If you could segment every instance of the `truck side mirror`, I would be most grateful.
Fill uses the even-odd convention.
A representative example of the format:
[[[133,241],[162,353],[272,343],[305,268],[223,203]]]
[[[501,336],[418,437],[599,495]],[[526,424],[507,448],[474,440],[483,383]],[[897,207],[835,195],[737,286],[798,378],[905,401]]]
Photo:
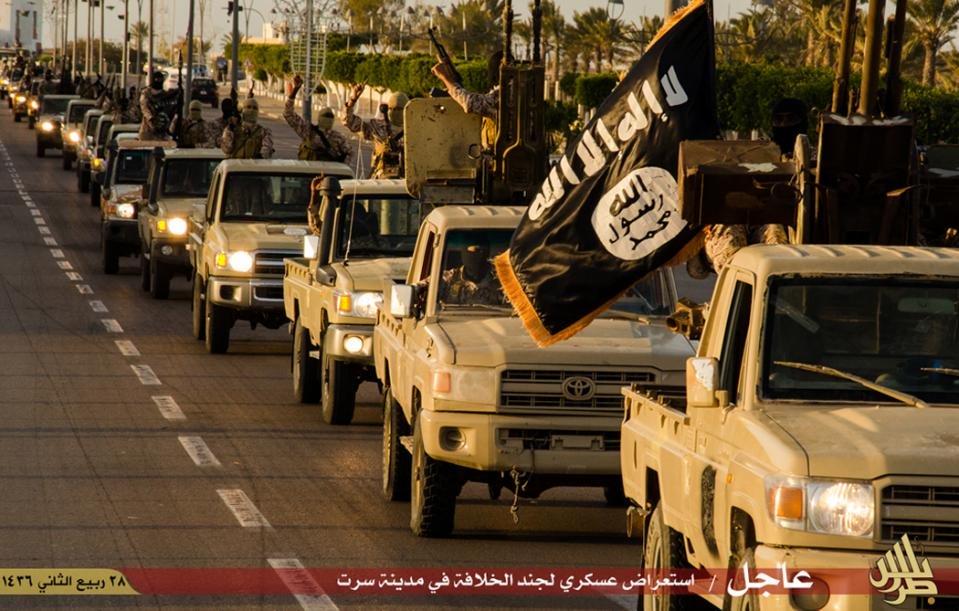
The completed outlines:
[[[687,405],[693,407],[717,407],[721,404],[717,396],[719,377],[719,364],[717,358],[707,357],[692,357],[687,359],[686,364]]]
[[[317,258],[319,250],[320,239],[319,236],[313,235],[307,235],[304,237],[303,250],[303,257],[308,260],[313,260]]]
[[[390,287],[389,292],[389,311],[392,316],[403,318],[408,318],[412,316],[415,302],[415,286],[404,284],[395,284]]]

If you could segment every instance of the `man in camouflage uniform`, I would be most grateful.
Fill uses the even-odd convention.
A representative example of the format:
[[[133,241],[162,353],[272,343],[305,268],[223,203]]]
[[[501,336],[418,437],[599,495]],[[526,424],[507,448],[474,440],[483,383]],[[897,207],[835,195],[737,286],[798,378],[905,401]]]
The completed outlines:
[[[365,120],[354,114],[353,107],[365,88],[364,84],[358,84],[353,88],[351,97],[345,106],[341,122],[352,132],[362,134],[363,138],[373,143],[373,155],[371,161],[371,178],[402,178],[404,173],[402,156],[403,146],[403,109],[409,101],[405,93],[398,92],[391,95],[386,105],[381,106],[381,112],[386,117]]]
[[[295,75],[293,81],[294,85],[286,101],[283,116],[287,123],[302,140],[298,153],[298,159],[307,160],[337,161],[346,163],[352,167],[351,148],[346,138],[341,134],[333,130],[334,120],[334,114],[332,108],[324,107],[318,110],[316,124],[312,125],[308,123],[295,112],[294,105],[296,96],[303,83],[302,77]]]
[[[213,148],[213,143],[210,137],[207,122],[202,119],[202,105],[198,100],[194,100],[189,103],[188,116],[181,129],[180,123],[182,119],[178,115],[171,128],[171,134],[177,139],[177,146],[181,148]]]
[[[458,103],[466,113],[479,115],[483,118],[482,145],[487,148],[492,148],[497,135],[499,84],[495,85],[488,93],[484,94],[467,91],[461,84],[455,82],[452,71],[446,63],[440,61],[431,68],[431,72],[441,81],[452,99]],[[488,79],[490,83],[498,83],[500,66],[502,62],[503,52],[500,50],[493,53],[488,62]]]
[[[494,276],[492,266],[489,260],[489,250],[487,246],[482,244],[473,244],[464,248],[461,255],[463,265],[443,272],[439,300],[445,303],[466,305],[473,304],[500,305],[504,304],[504,297],[500,285]]]
[[[138,134],[139,140],[169,140],[168,132],[170,120],[169,107],[178,94],[174,91],[166,92],[162,90],[164,77],[162,72],[156,71],[151,75],[149,87],[145,87],[141,93],[139,103],[141,118],[140,129]]]
[[[248,98],[240,104],[241,121],[234,117],[230,118],[227,123],[227,127],[223,130],[221,140],[221,149],[228,158],[257,158],[270,159],[273,154],[273,141],[271,131],[266,127],[258,124],[258,102],[252,98]]]

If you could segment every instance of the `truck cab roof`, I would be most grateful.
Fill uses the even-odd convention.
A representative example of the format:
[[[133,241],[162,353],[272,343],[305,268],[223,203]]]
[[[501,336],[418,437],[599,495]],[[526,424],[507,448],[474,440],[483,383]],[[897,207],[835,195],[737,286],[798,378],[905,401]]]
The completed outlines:
[[[757,245],[741,249],[732,259],[729,266],[755,273],[760,280],[771,275],[794,274],[819,274],[832,273],[894,275],[905,274],[940,275],[959,275],[959,250],[947,248],[857,245]]]
[[[468,205],[448,205],[435,208],[424,220],[433,224],[441,233],[448,227],[463,228],[482,228],[486,229],[503,228],[511,228],[516,226],[520,217],[525,214],[526,206]]]
[[[221,171],[225,173],[236,172],[272,174],[277,173],[327,174],[340,177],[352,177],[353,173],[349,166],[343,163],[320,161],[308,161],[281,159],[225,159],[221,165]]]

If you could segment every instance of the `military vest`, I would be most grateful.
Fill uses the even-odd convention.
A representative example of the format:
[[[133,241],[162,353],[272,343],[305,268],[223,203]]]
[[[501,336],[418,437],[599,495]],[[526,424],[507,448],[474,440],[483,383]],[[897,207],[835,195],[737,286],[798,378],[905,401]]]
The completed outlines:
[[[302,139],[298,151],[297,158],[300,160],[312,160],[341,162],[345,161],[346,155],[342,154],[336,155],[331,150],[331,145],[325,134],[321,131],[315,131],[311,129],[310,133],[307,137]],[[318,147],[313,145],[312,138],[314,132],[323,143]]]
[[[372,166],[372,176],[376,178],[404,178],[403,148],[402,144],[403,132],[402,129],[387,140],[375,140],[371,162]]]
[[[248,159],[261,158],[261,153],[262,143],[264,135],[263,128],[256,124],[251,131],[241,130],[237,130],[236,136],[232,153],[228,156],[231,158]]]

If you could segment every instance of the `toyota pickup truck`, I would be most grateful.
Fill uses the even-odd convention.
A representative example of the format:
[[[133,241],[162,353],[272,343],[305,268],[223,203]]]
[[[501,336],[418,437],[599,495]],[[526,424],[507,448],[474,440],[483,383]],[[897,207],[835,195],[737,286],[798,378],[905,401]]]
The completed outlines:
[[[690,569],[766,575],[807,572],[802,581],[818,586],[814,589],[772,590],[760,580],[730,586],[720,577],[720,587],[697,591],[704,601],[726,609],[838,610],[955,608],[955,601],[909,596],[902,605],[888,608],[869,582],[878,561],[905,537],[935,572],[959,569],[959,351],[959,250],[939,248],[827,245],[750,246],[737,252],[718,277],[696,356],[687,360],[685,393],[665,393],[638,385],[625,391],[620,459],[630,530],[644,539],[643,568],[648,572]],[[677,608],[693,598],[668,589],[647,588],[641,608]]]
[[[95,102],[89,99],[75,98],[68,103],[63,126],[62,147],[62,169],[71,170],[73,161],[77,159],[77,155],[82,139],[86,112],[94,108]]]
[[[405,280],[424,209],[420,202],[407,194],[405,183],[399,180],[350,180],[342,182],[323,208],[321,226],[330,230],[310,240],[316,242],[309,258],[286,259],[283,285],[284,307],[293,332],[293,354],[291,362],[294,396],[303,403],[321,402],[322,419],[329,424],[348,424],[353,417],[356,388],[361,381],[376,380],[372,357],[372,334],[378,305],[382,302],[384,282],[401,282]]]
[[[38,111],[38,128],[36,132],[36,157],[44,157],[48,148],[63,149],[64,130],[65,118],[68,105],[71,101],[80,98],[74,95],[60,95],[46,94],[40,101],[40,107]]]
[[[418,536],[447,536],[453,531],[456,499],[465,481],[486,482],[494,498],[505,487],[524,497],[534,497],[553,486],[601,486],[610,502],[622,501],[619,457],[623,386],[639,381],[666,387],[683,385],[685,359],[694,353],[690,341],[666,328],[665,315],[673,311],[676,300],[674,283],[670,270],[658,270],[639,283],[573,339],[542,349],[536,346],[505,299],[493,274],[490,259],[506,249],[525,206],[446,205],[433,210],[421,225],[406,283],[390,286],[373,331],[373,354],[377,376],[384,387],[383,465],[382,486],[386,499],[411,501],[411,530]]]
[[[186,149],[156,148],[152,157],[137,216],[140,243],[141,287],[156,299],[168,298],[171,279],[179,273],[188,277],[191,269],[188,253],[186,249],[190,217],[196,205],[203,206],[216,168],[225,155],[217,149],[190,148]]]
[[[96,139],[96,134],[100,119],[104,114],[102,110],[92,108],[84,113],[83,124],[80,140],[77,146],[76,164],[77,190],[82,193],[88,193],[90,189],[91,177],[91,168]]]
[[[253,329],[258,325],[277,330],[286,320],[283,301],[284,258],[300,256],[307,233],[307,210],[311,195],[311,182],[317,176],[353,177],[350,168],[343,163],[286,160],[228,159],[218,164],[205,204],[196,207],[190,218],[188,249],[193,279],[193,334],[196,339],[204,341],[210,353],[224,353],[229,349],[230,331],[236,321],[247,320]]]

